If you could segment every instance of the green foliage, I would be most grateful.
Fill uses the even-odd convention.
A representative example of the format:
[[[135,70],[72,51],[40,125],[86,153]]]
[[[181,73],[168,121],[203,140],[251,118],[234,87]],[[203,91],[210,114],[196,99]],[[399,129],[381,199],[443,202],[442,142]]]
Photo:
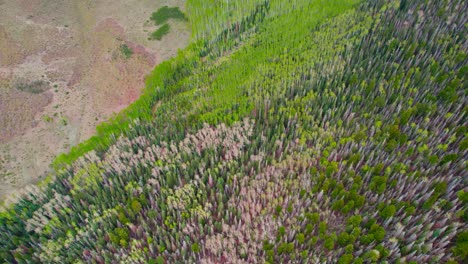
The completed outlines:
[[[399,124],[402,126],[407,125],[407,124],[411,117],[413,113],[413,109],[410,108],[410,109],[403,111],[400,116]]]
[[[461,201],[462,201],[463,205],[464,205],[468,204],[468,192],[463,191],[465,190],[460,190],[457,194],[458,199]]]
[[[389,250],[385,248],[382,244],[378,244],[380,245],[377,245],[375,249],[379,251],[381,258],[382,259],[384,259],[389,256]]]
[[[155,259],[150,259],[148,263],[155,264],[163,264],[165,263],[164,258],[163,256],[159,256]]]
[[[334,202],[332,206],[332,209],[338,211],[342,210],[344,206],[344,201],[342,200],[338,200]]]
[[[453,252],[460,260],[464,261],[468,260],[468,233],[467,231],[463,231],[459,233],[456,238],[456,242]]]
[[[299,244],[303,244],[305,240],[305,235],[303,233],[299,233],[296,238],[296,239]]]
[[[192,251],[192,252],[197,253],[200,251],[200,247],[198,243],[193,243],[191,247]]]
[[[438,199],[446,193],[447,185],[447,183],[445,182],[435,182],[433,186],[433,192],[431,196],[424,202],[423,207],[423,208],[427,210],[431,209]]]
[[[293,253],[294,249],[294,245],[293,243],[289,243],[283,242],[285,243],[281,243],[278,247],[278,254],[289,254]]]
[[[324,241],[324,247],[328,250],[333,250],[335,247],[335,242],[332,236],[327,236]]]
[[[384,228],[377,224],[373,224],[370,229],[370,234],[372,234],[377,242],[380,242],[384,240],[386,233]]]
[[[407,1],[409,0],[400,0],[399,9],[401,11],[406,11],[407,9],[407,5],[408,5]]]
[[[380,258],[380,252],[377,250],[370,250],[364,254],[364,259],[365,259],[373,263],[377,262]]]
[[[345,249],[345,253],[348,254],[352,254],[354,251],[354,246],[351,244],[350,244],[346,246]]]
[[[465,138],[460,142],[459,147],[459,151],[463,152],[464,151],[468,149],[468,138]]]
[[[51,117],[47,115],[45,115],[42,117],[42,121],[43,120],[48,123],[51,123],[54,119]]]
[[[446,193],[447,189],[447,182],[436,182],[433,187],[434,193],[435,194],[439,196],[440,196]]]
[[[348,219],[347,224],[352,227],[358,227],[362,221],[362,217],[359,215],[355,215],[353,216],[352,216]]]
[[[274,247],[274,245],[270,243],[269,242],[268,240],[264,240],[263,243],[263,250],[266,251],[272,250]]]
[[[118,215],[118,219],[122,224],[126,224],[130,222],[127,217],[124,211],[123,210],[122,208],[120,211],[119,209]]]
[[[424,103],[417,103],[415,106],[415,115],[419,117],[424,117],[428,115],[432,110],[432,109],[431,105]]]
[[[109,233],[109,237],[110,241],[116,245],[121,245],[119,246],[125,247],[128,245],[129,239],[129,233],[127,229],[125,228],[115,228],[112,233]]]
[[[124,44],[120,45],[120,50],[122,54],[124,57],[124,58],[128,59],[133,55],[133,51],[127,44]]]
[[[313,224],[319,223],[320,219],[320,217],[319,213],[306,213],[306,217],[308,220],[309,221]]]
[[[360,264],[364,263],[364,260],[360,257],[357,258],[356,257],[353,263],[356,264]]]
[[[327,223],[323,221],[324,222],[320,222],[319,227],[319,234],[321,234],[323,236],[325,233],[327,229]]]
[[[278,228],[278,232],[277,236],[280,237],[284,236],[286,232],[286,230],[284,226],[282,226]]]
[[[416,210],[414,206],[410,206],[406,208],[405,211],[408,215],[410,215],[414,214]]]
[[[378,194],[382,194],[386,189],[387,177],[385,176],[373,176],[371,182],[369,185],[369,189],[378,193]]]
[[[131,202],[131,208],[133,212],[133,214],[137,214],[141,211],[142,207],[139,201],[135,199]]]
[[[443,157],[440,161],[440,165],[446,164],[447,163],[455,161],[458,157],[458,154],[454,153],[450,153],[452,154],[448,154]]]
[[[348,233],[347,232],[343,232],[339,234],[337,240],[339,246],[343,246],[342,247],[347,245],[350,241],[350,237]]]
[[[278,205],[277,204],[275,211],[276,211],[276,215],[280,215],[282,211],[282,206]]]
[[[367,234],[369,235],[365,235],[360,238],[360,242],[365,245],[368,245],[374,241],[375,241],[374,235],[372,234]]]
[[[396,212],[396,207],[393,205],[385,205],[380,211],[379,213],[380,217],[384,218],[385,219],[392,217]]]
[[[155,31],[152,34],[151,32],[150,39],[153,40],[161,40],[163,37],[164,36],[168,34],[170,30],[170,28],[169,24],[164,24]]]
[[[354,258],[352,254],[344,254],[338,259],[338,263],[341,264],[351,264]]]
[[[453,103],[458,99],[458,95],[456,91],[455,87],[447,86],[449,87],[444,88],[438,95],[438,99],[448,103]]]
[[[170,19],[184,20],[188,20],[184,13],[180,11],[179,7],[172,7],[164,6],[160,8],[155,12],[153,12],[150,19],[155,22],[156,25],[160,25],[166,22]]]

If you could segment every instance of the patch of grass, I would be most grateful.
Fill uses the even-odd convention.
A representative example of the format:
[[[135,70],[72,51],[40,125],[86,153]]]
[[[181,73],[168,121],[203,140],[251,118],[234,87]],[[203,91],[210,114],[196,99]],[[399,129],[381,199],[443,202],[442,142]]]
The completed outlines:
[[[150,37],[151,40],[161,40],[163,36],[169,33],[170,28],[169,24],[165,24],[162,26],[157,30],[152,33]]]
[[[47,91],[49,89],[49,85],[45,81],[41,80],[38,80],[28,83],[22,81],[18,82],[15,86],[15,88],[21,91],[30,93],[37,94]]]
[[[53,118],[47,115],[45,115],[41,118],[46,122],[49,123],[53,121]]]
[[[129,48],[127,44],[123,44],[120,46],[120,50],[123,55],[126,59],[128,59],[133,55],[133,51],[130,47]]]
[[[150,19],[155,22],[156,25],[160,25],[166,22],[167,20],[172,19],[183,20],[187,20],[187,18],[183,12],[177,7],[173,7],[163,6],[155,12],[153,12]]]
[[[60,120],[60,123],[64,126],[68,125],[68,120],[64,117],[63,116]]]

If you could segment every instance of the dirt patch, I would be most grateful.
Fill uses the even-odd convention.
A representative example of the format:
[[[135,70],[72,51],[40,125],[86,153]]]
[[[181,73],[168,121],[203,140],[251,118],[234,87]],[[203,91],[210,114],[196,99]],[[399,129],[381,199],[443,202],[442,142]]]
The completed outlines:
[[[123,0],[74,0],[66,1],[44,0],[34,0],[0,1],[0,125],[0,197],[30,183],[34,183],[48,173],[50,161],[57,155],[91,136],[95,131],[96,125],[124,108],[137,99],[144,84],[145,75],[151,71],[155,65],[175,55],[178,49],[184,48],[188,41],[190,35],[188,23],[176,21],[171,23],[171,32],[160,41],[150,41],[147,36],[154,28],[154,24],[148,22],[152,12],[165,5],[183,7],[185,1]],[[126,45],[131,51],[123,54],[121,46]]]
[[[42,112],[47,105],[52,101],[52,94],[48,92],[38,94],[14,89],[10,89],[7,91],[3,91],[0,95],[0,119],[0,143],[4,143],[16,136],[24,135],[24,132],[28,129],[37,125],[36,115]]]

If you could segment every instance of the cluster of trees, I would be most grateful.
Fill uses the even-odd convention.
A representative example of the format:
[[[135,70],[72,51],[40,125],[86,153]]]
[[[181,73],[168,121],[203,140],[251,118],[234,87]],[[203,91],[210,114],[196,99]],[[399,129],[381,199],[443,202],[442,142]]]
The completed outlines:
[[[0,214],[0,258],[10,263],[44,262],[123,263],[229,262],[304,263],[430,263],[466,261],[468,213],[465,174],[467,140],[465,79],[467,59],[464,40],[458,35],[465,30],[467,8],[461,0],[438,1],[276,0],[211,1],[188,0],[188,16],[194,28],[195,41],[175,58],[158,66],[147,80],[147,87],[140,99],[109,123],[98,128],[98,135],[57,159],[55,165],[57,172],[38,188],[29,190]]]
[[[152,13],[150,18],[155,24],[160,26],[158,29],[150,34],[150,39],[155,40],[161,40],[165,35],[169,33],[170,29],[170,25],[166,22],[170,19],[181,20],[186,22],[187,18],[183,12],[177,7],[173,7],[163,6],[156,11]]]

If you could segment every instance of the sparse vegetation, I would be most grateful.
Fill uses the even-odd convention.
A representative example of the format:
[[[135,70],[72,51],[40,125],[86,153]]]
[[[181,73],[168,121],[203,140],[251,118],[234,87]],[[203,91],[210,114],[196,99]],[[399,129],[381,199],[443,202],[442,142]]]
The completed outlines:
[[[42,93],[46,91],[50,88],[48,83],[42,80],[37,80],[31,82],[19,81],[15,84],[15,88],[21,91],[30,93],[35,94],[37,94]]]
[[[53,121],[53,118],[47,115],[44,115],[42,118],[44,121],[49,123]]]
[[[67,118],[63,117],[61,117],[60,121],[61,125],[65,126],[68,125],[68,121]]]
[[[133,54],[133,50],[126,44],[121,44],[120,46],[120,50],[125,59],[129,59]]]

